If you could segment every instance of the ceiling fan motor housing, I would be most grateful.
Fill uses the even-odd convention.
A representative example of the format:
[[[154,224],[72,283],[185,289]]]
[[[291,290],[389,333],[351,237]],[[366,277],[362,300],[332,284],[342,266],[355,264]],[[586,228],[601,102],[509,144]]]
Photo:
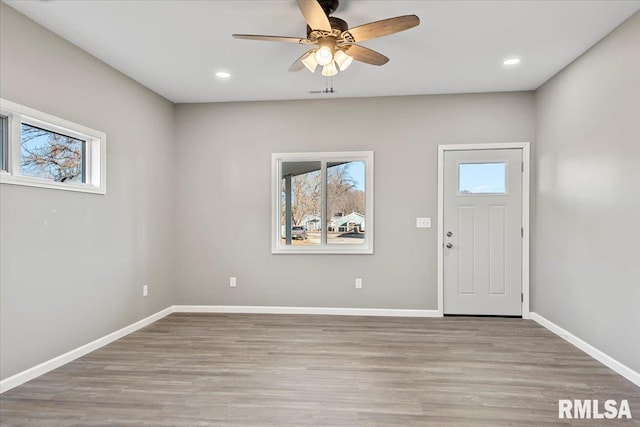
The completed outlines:
[[[331,15],[339,6],[339,0],[318,0],[318,2],[324,11],[327,16]]]
[[[348,26],[347,22],[339,18],[335,17],[328,17],[329,21],[334,34],[339,34],[344,32],[348,30]],[[311,34],[314,30],[308,25],[307,26],[307,36],[309,39]]]

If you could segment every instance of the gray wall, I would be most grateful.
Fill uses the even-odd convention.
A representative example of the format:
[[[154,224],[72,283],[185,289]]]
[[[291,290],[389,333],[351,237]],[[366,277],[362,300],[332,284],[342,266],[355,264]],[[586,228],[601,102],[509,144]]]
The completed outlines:
[[[536,97],[538,178],[536,184],[536,230],[533,257],[533,310],[638,372],[640,368],[640,228],[640,57],[640,13],[635,13],[629,20],[538,90]]]
[[[171,228],[174,124],[174,105],[114,70],[5,5],[0,3],[0,96],[7,99],[107,133],[107,196],[1,184],[0,189],[0,376],[4,378],[105,335],[169,306],[173,301],[168,239]],[[143,299],[141,290],[143,283],[150,283],[150,296]]]
[[[178,233],[174,249],[179,290],[178,304],[254,305],[412,309],[437,309],[437,144],[534,141],[534,105],[532,92],[515,93],[348,99],[331,100],[177,105],[176,197]],[[344,151],[350,150],[375,150],[375,255],[274,255],[270,254],[271,152]],[[434,229],[415,229],[415,219],[418,215],[432,217]],[[363,277],[363,288],[357,291],[353,285],[356,277]],[[228,287],[229,276],[237,276],[238,288]]]

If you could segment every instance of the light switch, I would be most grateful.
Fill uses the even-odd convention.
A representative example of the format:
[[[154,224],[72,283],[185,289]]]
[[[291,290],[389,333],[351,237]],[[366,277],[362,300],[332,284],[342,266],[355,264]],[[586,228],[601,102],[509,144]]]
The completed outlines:
[[[430,217],[422,218],[418,217],[416,220],[416,227],[419,228],[430,228],[431,226],[431,219]]]

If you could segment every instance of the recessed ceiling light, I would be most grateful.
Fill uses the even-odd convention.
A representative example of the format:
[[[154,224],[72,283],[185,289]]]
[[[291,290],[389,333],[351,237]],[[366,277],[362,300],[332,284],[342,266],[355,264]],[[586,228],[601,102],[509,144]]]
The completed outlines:
[[[505,60],[504,60],[503,64],[506,65],[515,65],[519,63],[520,63],[521,60],[518,58],[509,58]]]
[[[231,74],[228,72],[216,72],[216,77],[224,79],[227,79],[231,77]]]

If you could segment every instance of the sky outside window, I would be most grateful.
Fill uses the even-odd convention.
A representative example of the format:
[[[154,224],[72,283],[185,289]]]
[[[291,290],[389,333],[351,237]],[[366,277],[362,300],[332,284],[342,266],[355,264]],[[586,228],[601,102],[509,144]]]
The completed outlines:
[[[506,193],[506,163],[501,162],[497,163],[463,163],[459,165],[459,194],[502,194]]]

